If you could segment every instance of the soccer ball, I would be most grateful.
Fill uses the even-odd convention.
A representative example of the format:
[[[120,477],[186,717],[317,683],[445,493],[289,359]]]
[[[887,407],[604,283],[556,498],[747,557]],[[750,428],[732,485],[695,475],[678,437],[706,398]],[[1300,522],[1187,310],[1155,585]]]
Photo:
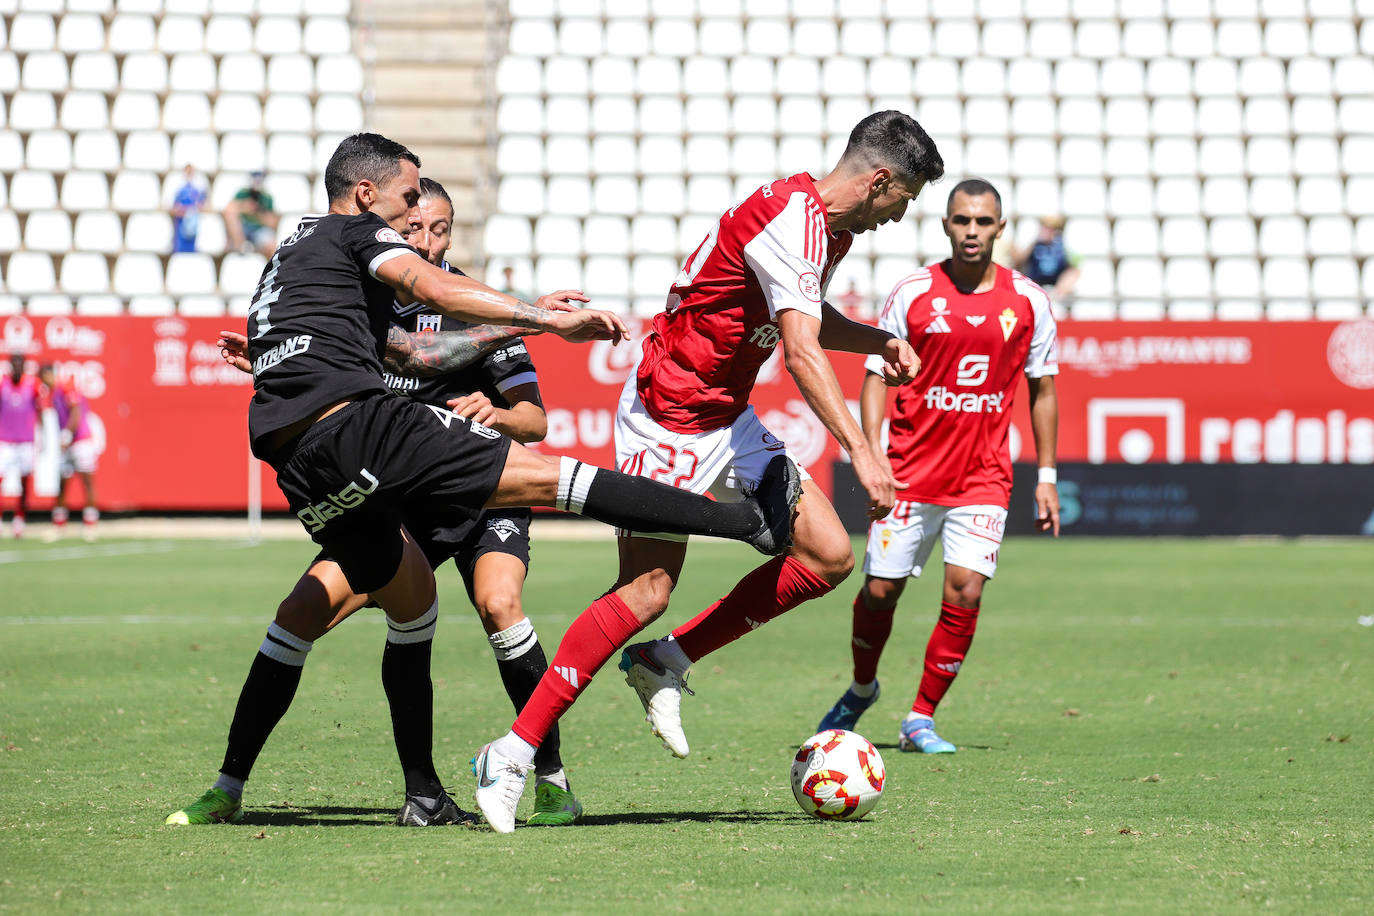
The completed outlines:
[[[886,774],[881,756],[872,743],[857,733],[839,729],[821,731],[805,741],[796,753],[791,769],[791,784],[795,798],[803,811],[822,819],[855,820],[861,818],[875,806],[882,795]]]

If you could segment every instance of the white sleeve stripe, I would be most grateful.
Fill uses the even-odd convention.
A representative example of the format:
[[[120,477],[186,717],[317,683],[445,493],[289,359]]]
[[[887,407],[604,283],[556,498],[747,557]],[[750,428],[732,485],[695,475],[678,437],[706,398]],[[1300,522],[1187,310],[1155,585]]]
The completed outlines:
[[[377,278],[377,270],[383,263],[400,256],[409,254],[416,255],[415,249],[408,247],[397,247],[384,251],[376,256],[368,265],[368,272],[374,279]]]
[[[527,371],[502,379],[496,384],[497,390],[503,394],[515,387],[526,384],[533,383],[537,383],[537,374],[533,371]]]

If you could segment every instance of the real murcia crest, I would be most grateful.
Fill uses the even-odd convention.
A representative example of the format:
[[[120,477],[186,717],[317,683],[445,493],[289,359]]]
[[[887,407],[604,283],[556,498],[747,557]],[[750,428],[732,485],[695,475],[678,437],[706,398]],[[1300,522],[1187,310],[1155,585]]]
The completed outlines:
[[[1009,306],[1000,314],[999,319],[1004,338],[1004,341],[1009,340],[1011,334],[1016,325],[1018,320],[1014,311]]]

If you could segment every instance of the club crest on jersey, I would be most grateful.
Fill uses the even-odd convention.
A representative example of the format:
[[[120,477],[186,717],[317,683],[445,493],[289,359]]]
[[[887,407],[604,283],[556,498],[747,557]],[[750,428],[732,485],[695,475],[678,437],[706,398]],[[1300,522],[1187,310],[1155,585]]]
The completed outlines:
[[[808,271],[800,276],[798,281],[799,289],[804,297],[813,302],[821,302],[821,287],[820,280],[814,272]]]
[[[424,314],[417,317],[416,332],[426,332],[424,331],[437,332],[440,330],[441,320],[441,316],[433,314]]]
[[[1018,321],[1016,314],[1009,306],[999,315],[999,320],[1005,341],[1009,339]]]
[[[947,300],[943,297],[935,297],[931,302],[933,319],[927,326],[925,330],[926,334],[939,333],[951,333],[947,320],[949,314]]]
[[[378,242],[402,244],[407,244],[405,239],[400,233],[393,229],[386,227],[377,231],[374,237]]]
[[[982,325],[986,319],[986,316],[982,315],[969,315],[965,317],[968,323],[973,327],[978,327]]]

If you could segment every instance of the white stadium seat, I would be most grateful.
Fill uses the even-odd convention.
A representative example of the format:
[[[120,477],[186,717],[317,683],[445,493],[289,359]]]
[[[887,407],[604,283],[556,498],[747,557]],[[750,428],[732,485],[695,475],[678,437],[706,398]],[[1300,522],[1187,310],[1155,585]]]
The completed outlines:
[[[75,305],[75,314],[96,317],[110,317],[124,314],[124,304],[120,297],[107,294],[83,294],[77,299]],[[108,267],[106,273],[108,277]]]
[[[172,244],[172,220],[165,211],[148,211],[129,214],[125,229],[124,246],[127,250],[136,252],[163,253],[170,251]]]
[[[124,296],[155,295],[163,291],[162,263],[156,255],[145,253],[126,253],[119,256],[116,261],[112,281],[112,289],[118,294]]]
[[[59,130],[40,130],[30,134],[26,145],[25,162],[29,168],[60,173],[71,167],[72,160],[71,139],[67,132]]]
[[[131,316],[160,316],[173,314],[175,310],[175,302],[171,297],[153,293],[129,295],[128,312]],[[118,290],[118,281],[114,285]],[[115,270],[118,272],[118,263]]]
[[[24,246],[29,250],[53,253],[64,253],[72,247],[72,233],[70,219],[65,212],[53,210],[30,212],[26,222],[24,236]]]
[[[104,254],[90,252],[75,252],[64,255],[58,284],[66,294],[99,294],[109,292],[109,276],[107,260]]]
[[[9,292],[22,295],[52,292],[56,285],[56,277],[51,256],[45,252],[23,251],[12,252],[9,258],[5,285]]]
[[[109,192],[106,176],[103,172],[87,171],[69,171],[63,176],[60,202],[62,207],[68,211],[103,210],[109,207]]]
[[[107,42],[110,51],[117,55],[139,52],[152,51],[156,46],[156,29],[151,16],[121,13],[115,16],[110,25],[107,34]]]
[[[61,93],[68,88],[68,70],[66,56],[59,52],[31,52],[25,56],[21,72],[21,83],[27,89]]]
[[[77,214],[73,232],[73,246],[75,250],[114,254],[118,253],[123,248],[123,229],[118,215],[109,211],[93,210]]]

